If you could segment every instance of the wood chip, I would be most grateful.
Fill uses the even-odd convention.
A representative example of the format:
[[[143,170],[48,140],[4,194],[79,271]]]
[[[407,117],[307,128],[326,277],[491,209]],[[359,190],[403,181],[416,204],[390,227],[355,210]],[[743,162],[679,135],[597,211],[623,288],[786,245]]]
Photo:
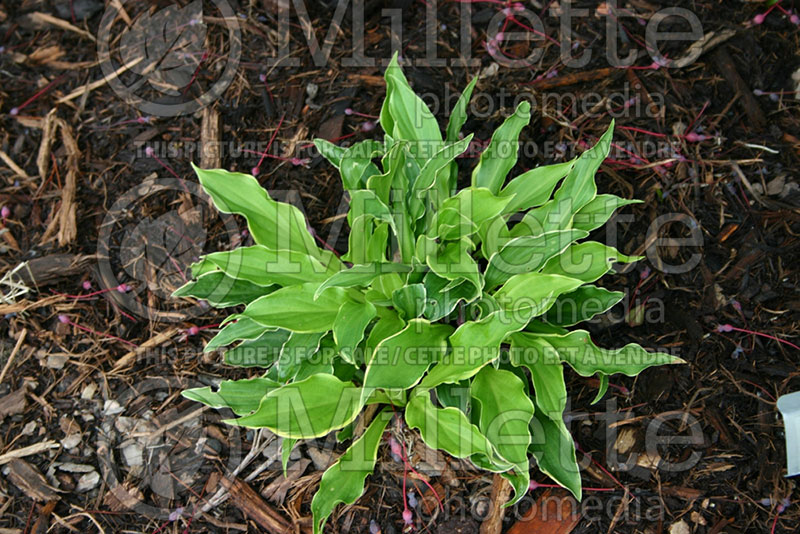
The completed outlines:
[[[577,525],[581,518],[579,504],[565,491],[560,490],[552,491],[548,489],[542,492],[536,502],[526,514],[509,529],[508,534],[569,534]]]
[[[491,508],[487,516],[482,523],[480,529],[480,534],[500,534],[503,526],[503,520],[505,513],[505,505],[511,493],[512,488],[508,481],[499,474],[494,474],[490,499],[491,503]]]
[[[741,76],[737,70],[734,62],[727,50],[725,44],[716,49],[711,56],[714,60],[715,65],[726,80],[741,97],[741,105],[748,117],[750,124],[757,130],[763,130],[767,124],[767,119],[763,112],[757,99],[753,94],[751,89]]]
[[[28,15],[27,18],[36,25],[43,27],[46,26],[52,26],[75,33],[96,43],[96,37],[89,32],[77,27],[62,19],[56,17],[47,13],[39,12],[35,12]]]
[[[27,404],[26,391],[24,387],[22,387],[0,398],[0,420],[4,419],[7,416],[22,413]]]
[[[41,453],[47,450],[60,447],[59,444],[54,441],[45,441],[32,445],[4,453],[5,454],[0,455],[0,465],[12,462],[16,459]]]
[[[66,253],[62,254],[51,254],[29,260],[25,269],[20,270],[16,277],[27,285],[33,286],[40,290],[44,287],[60,282],[68,278],[73,278],[87,272],[88,268],[95,260],[96,256],[92,255],[72,254]]]
[[[5,163],[16,175],[25,179],[30,179],[31,177],[18,165],[14,161],[6,152],[0,150],[0,157]]]
[[[210,106],[203,109],[202,113],[201,134],[201,150],[200,167],[204,169],[215,169],[220,168],[221,164],[220,143],[221,143],[220,130],[220,116],[216,109]]]
[[[120,372],[134,363],[139,356],[149,350],[157,347],[171,339],[180,332],[180,328],[172,328],[158,334],[128,353],[118,360],[111,372],[116,373]]]
[[[237,478],[231,479],[224,478],[221,483],[228,489],[230,496],[230,501],[248,517],[254,521],[266,531],[271,534],[287,534],[295,530],[289,522],[255,492],[248,484]]]
[[[13,459],[9,464],[7,479],[28,497],[38,502],[45,502],[58,499],[59,497],[55,489],[50,486],[39,470],[23,460],[19,459]]]

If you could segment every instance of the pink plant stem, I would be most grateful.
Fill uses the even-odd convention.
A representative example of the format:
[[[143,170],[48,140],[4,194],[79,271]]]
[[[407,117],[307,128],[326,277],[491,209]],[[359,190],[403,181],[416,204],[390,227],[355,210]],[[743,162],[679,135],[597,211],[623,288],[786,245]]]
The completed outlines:
[[[13,116],[16,116],[22,110],[38,98],[45,93],[64,78],[65,74],[63,74],[58,77],[49,83],[37,92],[31,97],[20,105],[11,109],[9,113]]]
[[[420,474],[416,470],[410,463],[407,459],[406,449],[404,440],[399,440],[401,444],[403,452],[403,460],[406,467],[412,471],[417,477],[421,481],[430,489],[437,500],[441,509],[444,510],[443,506],[443,502],[439,495],[430,483]],[[404,490],[404,498],[405,496],[405,488]]]
[[[800,347],[790,342],[768,334],[751,330],[738,328],[728,324],[718,326],[717,331],[720,332],[724,332],[735,331],[739,332],[758,336],[773,340],[787,345],[797,350],[800,350]]]
[[[666,138],[669,137],[665,134],[655,132],[634,127],[626,126],[618,126],[619,130],[620,129],[631,131],[648,135],[655,137],[662,138]]]
[[[86,332],[96,335],[116,340],[126,344],[135,348],[139,348],[136,344],[116,336],[110,334],[99,332],[90,328],[80,325],[72,321],[65,315],[59,315],[59,321],[63,323],[68,324]]]
[[[685,131],[687,132],[691,132],[694,126],[703,114],[709,105],[711,101],[706,101],[700,111],[696,116],[694,119],[686,129]]]
[[[601,464],[595,460],[592,456],[584,451],[576,442],[576,446],[577,450],[581,452],[590,458],[591,462],[593,463],[602,471],[608,476],[626,492],[624,493],[631,495],[635,499],[637,498],[630,492],[626,486],[625,486],[613,475]]]
[[[197,67],[192,76],[189,82],[183,91],[184,97],[196,79],[203,64],[207,60],[209,56],[209,51],[204,51],[201,57]]]
[[[346,108],[345,113],[346,115],[351,116],[356,116],[371,119],[379,119],[379,117],[374,115],[367,114],[355,111],[350,108]]]
[[[172,167],[168,165],[159,158],[155,153],[152,147],[148,147],[145,151],[146,155],[155,159],[158,163],[178,180],[184,189],[187,194],[191,194],[188,189],[183,179],[176,173]]]
[[[543,484],[533,481],[531,483],[531,491],[540,488],[548,488],[555,489],[562,488],[562,486],[555,484]],[[603,488],[585,487],[581,489],[586,491],[603,492],[618,491],[618,488]]]
[[[268,156],[268,153],[281,127],[285,117],[285,114],[281,116],[278,124],[269,141],[267,146],[261,155],[259,162],[253,170],[254,171],[254,175],[259,173],[261,165],[266,157]]]

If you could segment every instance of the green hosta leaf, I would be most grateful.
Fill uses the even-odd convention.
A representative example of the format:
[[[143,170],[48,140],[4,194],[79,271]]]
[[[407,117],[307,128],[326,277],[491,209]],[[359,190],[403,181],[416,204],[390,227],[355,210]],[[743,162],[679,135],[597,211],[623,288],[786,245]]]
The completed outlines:
[[[608,390],[609,384],[609,376],[602,373],[598,373],[599,381],[599,386],[598,391],[594,399],[591,403],[593,405],[597,404],[604,396]]]
[[[369,393],[366,403],[367,405],[378,404],[391,405],[395,407],[403,407],[407,404],[406,391],[404,390],[374,390]]]
[[[325,332],[332,329],[340,307],[348,299],[344,290],[339,288],[330,288],[314,300],[314,296],[319,285],[314,283],[286,287],[278,290],[249,304],[244,310],[243,315],[266,327],[275,327],[303,333]]]
[[[524,100],[517,107],[513,115],[507,118],[504,122],[494,133],[488,146],[481,155],[478,163],[472,173],[472,186],[477,187],[484,187],[489,189],[492,193],[497,194],[505,181],[507,175],[516,163],[519,146],[519,135],[523,128],[530,123],[530,104]]]
[[[537,411],[531,423],[531,429],[532,441],[530,449],[536,460],[539,469],[563,487],[569,490],[579,501],[582,496],[581,480],[579,468],[576,457],[574,442],[562,419],[554,420]]]
[[[343,359],[349,363],[356,364],[355,352],[364,337],[365,330],[370,323],[377,315],[377,311],[374,305],[368,302],[361,303],[350,301],[345,301],[339,310],[333,326],[333,334],[335,342]]]
[[[289,338],[283,345],[280,356],[277,363],[275,372],[277,378],[280,382],[284,382],[295,377],[303,363],[303,362],[316,355],[325,332],[307,333],[292,332]]]
[[[498,217],[485,221],[481,226],[478,233],[481,241],[481,255],[487,260],[497,253],[514,237],[519,237],[519,235],[514,235],[509,231],[507,223],[503,217]]]
[[[279,436],[300,439],[309,439],[324,436],[333,430],[340,429],[354,420],[363,406],[360,388],[349,382],[343,382],[331,374],[319,374],[300,381],[291,383],[270,391],[264,397],[255,413],[225,422],[232,425],[253,428],[267,428]]]
[[[529,480],[529,471],[528,448],[531,442],[530,424],[534,414],[534,406],[526,393],[523,383],[513,372],[495,369],[491,366],[486,366],[473,379],[471,389],[472,401],[479,404],[479,428],[496,450],[507,462],[514,464],[517,475]],[[527,492],[528,483],[523,483],[521,492],[518,487],[511,504],[518,502]]]
[[[441,277],[432,272],[428,272],[425,276],[423,282],[426,289],[426,293],[427,299],[424,314],[430,321],[436,321],[441,319],[450,314],[455,308],[460,301],[469,302],[476,298],[480,293],[479,289],[471,282],[465,281],[451,287],[451,281],[446,278]]]
[[[339,170],[341,160],[346,150],[346,148],[338,146],[324,139],[317,138],[312,141],[320,154],[330,163]]]
[[[377,345],[367,366],[364,381],[364,389],[368,391],[376,388],[389,389],[408,389],[416,385],[431,364],[440,360],[447,347],[447,339],[453,331],[452,327],[443,324],[435,325],[423,319],[412,319],[403,330],[383,340]]]
[[[341,503],[348,504],[354,504],[364,491],[366,477],[373,471],[381,438],[385,428],[392,416],[392,411],[383,411],[378,414],[365,431],[331,467],[326,470],[320,482],[320,488],[312,500],[313,528],[314,534],[321,533],[326,522],[336,505]]]
[[[247,220],[250,232],[256,242],[273,250],[294,250],[320,258],[322,256],[307,228],[303,214],[294,205],[274,201],[253,176],[221,170],[202,170],[192,164],[203,188],[211,197],[218,210],[224,213],[235,213],[244,216]]]
[[[230,365],[242,367],[261,367],[266,368],[271,366],[280,356],[283,346],[289,338],[291,333],[285,330],[279,329],[274,330],[268,330],[255,339],[244,341],[234,348],[225,352],[224,359],[225,363]]]
[[[205,260],[211,262],[231,277],[248,281],[261,286],[267,286],[275,284],[285,286],[317,281],[321,282],[339,269],[330,271],[316,259],[304,253],[290,250],[272,250],[260,245],[246,247],[240,247],[231,251],[217,252],[205,256]]]
[[[228,318],[223,328],[208,343],[204,349],[206,352],[214,350],[220,347],[228,345],[237,341],[256,339],[269,329],[263,325],[243,315],[236,315]],[[231,323],[235,319],[237,320]]]
[[[295,382],[304,380],[314,375],[321,374],[335,375],[336,350],[331,343],[330,347],[325,341],[331,338],[327,337],[322,340],[320,351],[313,355],[308,359],[301,362],[294,377]]]
[[[409,210],[412,220],[417,220],[424,214],[424,203],[423,193],[434,187],[440,173],[445,174],[449,167],[450,163],[467,150],[473,136],[471,134],[462,140],[444,146],[425,162],[420,171],[419,175],[414,182],[409,197]],[[437,206],[442,200],[444,199],[437,199]]]
[[[535,393],[536,406],[546,415],[552,419],[561,420],[566,404],[567,393],[562,362],[554,348],[544,338],[526,334],[516,333],[511,336],[510,362],[515,366],[526,366],[530,371]]]
[[[634,199],[630,200],[621,198],[617,196],[608,194],[598,195],[575,214],[572,225],[575,228],[590,231],[597,229],[606,223],[617,209],[627,205],[641,203],[641,200]]]
[[[384,339],[388,338],[401,331],[406,325],[405,320],[404,322],[394,310],[378,310],[381,314],[379,319],[374,325],[367,338],[366,347],[366,353],[368,362],[374,350]]]
[[[377,141],[371,140],[366,140],[355,144],[345,150],[340,161],[339,169],[342,179],[344,189],[350,191],[363,189],[371,176],[379,175],[380,171],[374,163],[372,163],[372,158],[383,156],[383,145]]]
[[[350,227],[350,232],[348,238],[348,252],[342,256],[342,260],[348,262],[356,264],[365,264],[370,263],[370,258],[368,257],[369,245],[374,234],[375,228],[374,216],[366,215],[362,215],[349,221]]]
[[[397,142],[392,145],[384,155],[381,161],[385,173],[371,176],[366,183],[366,188],[374,192],[379,199],[386,205],[390,205],[393,186],[398,187],[404,191],[408,189],[407,184],[407,178],[404,174],[404,169],[407,155],[409,155],[407,151],[405,142]]]
[[[387,91],[380,117],[381,127],[396,140],[403,140],[412,141],[410,149],[415,158],[420,159],[429,158],[443,142],[437,121],[421,98],[414,93],[399,66],[396,52],[385,72]]]
[[[487,438],[480,431],[476,425],[472,424],[461,410],[452,407],[444,408],[438,408],[433,405],[427,392],[413,395],[406,407],[405,420],[409,427],[419,430],[422,439],[430,448],[442,450],[458,458],[483,458],[498,471],[505,471],[513,467],[499,458]]]
[[[453,407],[458,409],[468,415],[471,407],[470,396],[470,384],[468,380],[464,380],[456,383],[447,383],[439,385],[435,388],[437,401],[444,407]]]
[[[626,256],[615,249],[597,242],[591,241],[582,243],[573,244],[562,253],[550,259],[540,271],[545,274],[553,274],[567,276],[588,283],[595,281],[611,270],[611,266],[615,262],[628,263],[638,261],[641,257]]]
[[[288,476],[288,463],[290,459],[293,450],[298,440],[290,438],[281,438],[281,461],[284,477]]]
[[[491,191],[484,187],[471,187],[462,190],[454,196],[444,201],[441,206],[440,210],[454,209],[468,220],[474,224],[475,228],[480,227],[483,223],[492,219],[500,215],[512,199],[512,197],[501,197],[497,196]],[[450,239],[460,236],[455,236]]]
[[[389,223],[377,223],[373,232],[367,241],[365,260],[371,262],[377,262],[382,263],[386,261],[386,253],[388,244],[389,232]]]
[[[467,119],[467,111],[469,102],[473,91],[479,78],[476,75],[468,84],[463,91],[452,110],[448,122],[446,130],[446,142],[453,143],[458,139],[460,131]]]
[[[314,296],[315,299],[324,292],[328,288],[336,287],[343,288],[367,286],[380,276],[387,273],[406,273],[412,270],[411,266],[398,263],[372,263],[370,264],[355,265],[349,269],[342,270],[332,275],[319,286]]]
[[[346,190],[351,191],[358,189],[363,189],[370,177],[380,174],[380,170],[372,163],[372,159],[383,155],[383,144],[370,139],[356,143],[345,151],[339,165],[339,172],[342,177],[342,184]]]
[[[411,284],[398,288],[392,292],[392,301],[395,308],[403,319],[408,320],[421,316],[424,312],[426,300],[426,290],[424,284]]]
[[[468,238],[463,238],[458,241],[447,243],[428,251],[426,257],[426,263],[437,276],[453,281],[461,282],[463,280],[467,280],[479,290],[483,287],[483,279],[478,265],[469,253],[474,246]]]
[[[477,231],[478,227],[466,216],[453,207],[440,208],[433,219],[433,223],[430,228],[427,234],[429,237],[436,238],[443,241],[469,237]]]
[[[595,174],[609,153],[614,126],[614,120],[595,146],[583,153],[576,161],[574,166],[562,184],[553,197],[553,207],[544,225],[545,231],[568,228],[574,215],[596,197],[597,190],[595,180]]]
[[[524,328],[527,321],[518,314],[508,314],[502,311],[496,311],[478,322],[464,322],[449,338],[451,349],[429,373],[421,383],[421,388],[433,388],[444,383],[453,383],[470,378],[480,371],[482,367],[499,357],[500,345],[508,335]]]
[[[552,306],[558,296],[574,290],[582,284],[581,280],[555,274],[543,274],[534,272],[512,276],[493,296],[502,309],[515,314],[519,314],[528,320],[544,313]]]
[[[235,414],[240,415],[248,414],[257,409],[262,398],[269,392],[280,387],[278,383],[265,378],[255,378],[243,380],[227,380],[221,382],[217,391],[212,391],[211,387],[203,387],[186,390],[181,393],[185,398],[202,403],[215,409],[230,408]]]
[[[571,326],[591,319],[598,314],[606,312],[615,305],[624,297],[624,293],[610,291],[606,289],[592,285],[584,285],[572,292],[561,295],[545,315],[545,320],[549,323],[562,326]]]
[[[557,353],[547,353],[550,349],[546,346],[542,348],[545,352],[541,357],[551,361],[556,357],[570,365],[579,375],[587,377],[599,372],[607,375],[619,373],[629,376],[634,376],[652,366],[685,363],[682,359],[665,353],[654,353],[648,352],[634,342],[619,349],[610,350],[599,348],[592,342],[589,333],[584,330],[576,330],[564,335],[546,334],[521,333],[516,335],[524,338],[541,336]],[[531,345],[527,340],[519,344]]]
[[[395,223],[394,216],[388,205],[383,202],[373,191],[366,189],[351,191],[350,210],[348,214],[348,218],[356,218],[362,215],[368,215],[377,220],[389,223],[394,228]]]
[[[555,187],[560,180],[567,176],[574,166],[575,160],[568,162],[543,166],[527,171],[511,180],[499,193],[500,197],[512,197],[511,201],[507,204],[504,210],[504,214],[512,214],[542,205],[548,201]]]
[[[244,280],[232,278],[220,271],[212,271],[199,276],[196,280],[188,282],[173,293],[174,297],[192,297],[205,300],[215,307],[225,307],[248,303],[260,297],[273,291],[274,287],[263,287]]]
[[[486,286],[492,288],[505,282],[514,275],[526,273],[537,270],[551,258],[561,253],[573,242],[589,235],[586,231],[569,229],[549,232],[535,236],[523,236],[509,240],[498,253],[491,256],[485,274]]]

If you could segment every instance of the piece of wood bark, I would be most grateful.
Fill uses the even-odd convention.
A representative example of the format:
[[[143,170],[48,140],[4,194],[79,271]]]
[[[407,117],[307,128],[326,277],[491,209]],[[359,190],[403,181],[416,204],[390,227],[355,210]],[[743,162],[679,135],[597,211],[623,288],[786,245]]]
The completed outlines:
[[[47,286],[65,279],[81,275],[87,271],[87,266],[97,258],[93,255],[65,254],[52,254],[29,260],[26,265],[18,271],[14,276],[29,286],[40,288]]]
[[[537,89],[548,89],[572,85],[585,82],[608,78],[613,76],[620,75],[623,71],[623,69],[608,67],[589,71],[582,71],[552,78],[545,78],[532,82],[527,86]]]
[[[23,460],[19,459],[12,459],[8,465],[8,476],[9,481],[28,497],[38,502],[46,502],[60,499],[55,489],[48,485],[46,480],[39,470]]]
[[[726,80],[741,97],[741,104],[748,117],[749,122],[758,130],[765,129],[767,122],[766,118],[757,100],[753,94],[751,89],[738,72],[734,62],[727,50],[727,47],[724,45],[717,48],[711,55],[715,65]]]
[[[512,489],[508,481],[499,474],[494,474],[491,495],[491,508],[486,518],[482,523],[480,529],[480,534],[500,534],[502,530],[505,511],[504,506],[508,500]]]
[[[577,525],[581,518],[578,502],[566,492],[561,490],[554,491],[548,490],[543,491],[529,511],[510,528],[507,534],[569,534]]]
[[[201,168],[206,169],[216,169],[221,167],[221,163],[220,144],[221,140],[220,135],[220,116],[216,109],[212,107],[205,107],[202,112],[201,133]]]
[[[58,501],[54,500],[46,503],[38,510],[38,516],[33,526],[30,531],[31,534],[45,534],[49,529],[51,520],[51,516]]]
[[[254,521],[267,532],[271,534],[287,534],[294,531],[293,526],[245,482],[237,478],[230,479],[224,478],[221,483],[228,489],[231,502],[247,516]]]

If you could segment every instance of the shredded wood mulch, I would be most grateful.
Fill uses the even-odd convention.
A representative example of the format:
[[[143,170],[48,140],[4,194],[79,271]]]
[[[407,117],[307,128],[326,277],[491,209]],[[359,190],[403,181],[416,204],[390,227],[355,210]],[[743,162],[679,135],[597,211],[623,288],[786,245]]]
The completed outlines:
[[[284,480],[277,437],[226,427],[221,415],[180,398],[180,390],[253,374],[223,365],[218,354],[201,351],[226,313],[170,297],[200,254],[251,243],[241,220],[218,214],[199,190],[189,162],[247,172],[259,166],[259,181],[277,197],[301,205],[318,236],[341,252],[348,244],[338,175],[308,146],[315,136],[347,143],[375,136],[375,119],[383,96],[382,67],[347,67],[354,24],[348,8],[323,67],[316,66],[303,32],[313,30],[321,45],[336,11],[336,1],[306,2],[311,21],[304,25],[292,7],[290,45],[297,66],[269,65],[279,52],[278,13],[289,1],[205,2],[206,47],[190,70],[172,71],[141,89],[148,99],[179,78],[185,89],[161,99],[168,104],[199,101],[223,73],[230,42],[218,4],[229,4],[241,34],[241,58],[227,88],[211,104],[185,115],[167,118],[125,102],[113,82],[134,83],[141,70],[133,60],[105,73],[97,59],[104,14],[125,4],[113,24],[131,24],[143,7],[115,0],[26,1],[0,3],[0,122],[0,208],[0,528],[0,532],[311,532],[310,501],[323,470],[343,448],[333,438],[304,444],[294,451]],[[596,238],[648,259],[603,280],[605,286],[627,292],[626,303],[587,327],[599,345],[616,348],[630,341],[679,354],[689,365],[647,371],[637,378],[614,377],[607,397],[591,406],[598,382],[568,373],[570,427],[576,440],[586,494],[579,505],[554,488],[538,488],[512,509],[497,509],[491,496],[508,494],[500,479],[426,449],[411,431],[403,434],[419,474],[411,477],[417,531],[440,533],[681,533],[796,532],[800,527],[800,497],[793,479],[786,479],[783,427],[776,409],[776,397],[800,389],[800,351],[783,341],[800,345],[798,278],[800,221],[800,71],[798,27],[781,11],[798,8],[785,0],[756,26],[751,19],[768,8],[757,2],[673,2],[696,14],[707,37],[702,43],[673,42],[663,45],[664,55],[681,62],[694,50],[700,57],[680,68],[655,68],[644,47],[645,25],[665,3],[632,0],[621,7],[577,1],[588,13],[573,19],[572,38],[594,56],[581,68],[567,68],[559,61],[558,2],[528,1],[524,6],[542,17],[547,40],[503,43],[508,56],[524,57],[535,47],[543,52],[531,68],[498,67],[487,50],[491,20],[504,6],[474,1],[463,23],[461,2],[366,1],[364,11],[365,56],[390,58],[390,7],[400,10],[402,56],[410,61],[426,57],[425,10],[435,8],[438,53],[449,60],[444,67],[406,66],[405,74],[442,120],[469,79],[482,72],[466,129],[479,140],[471,157],[460,160],[465,182],[482,144],[511,111],[518,93],[535,101],[533,117],[515,173],[581,153],[616,118],[615,148],[598,176],[599,191],[645,201],[624,209],[615,223],[595,232]],[[334,512],[327,532],[402,532],[403,469],[382,446],[379,463],[360,502]],[[607,16],[618,25],[619,56],[639,52],[633,68],[612,68],[605,57]],[[449,62],[463,53],[463,35],[476,65],[463,69]],[[552,482],[534,467],[532,478],[545,486]],[[170,7],[168,1],[151,1],[152,11]],[[686,29],[668,18],[663,28]],[[523,30],[513,21],[505,33]],[[443,500],[440,506],[423,477]]]

